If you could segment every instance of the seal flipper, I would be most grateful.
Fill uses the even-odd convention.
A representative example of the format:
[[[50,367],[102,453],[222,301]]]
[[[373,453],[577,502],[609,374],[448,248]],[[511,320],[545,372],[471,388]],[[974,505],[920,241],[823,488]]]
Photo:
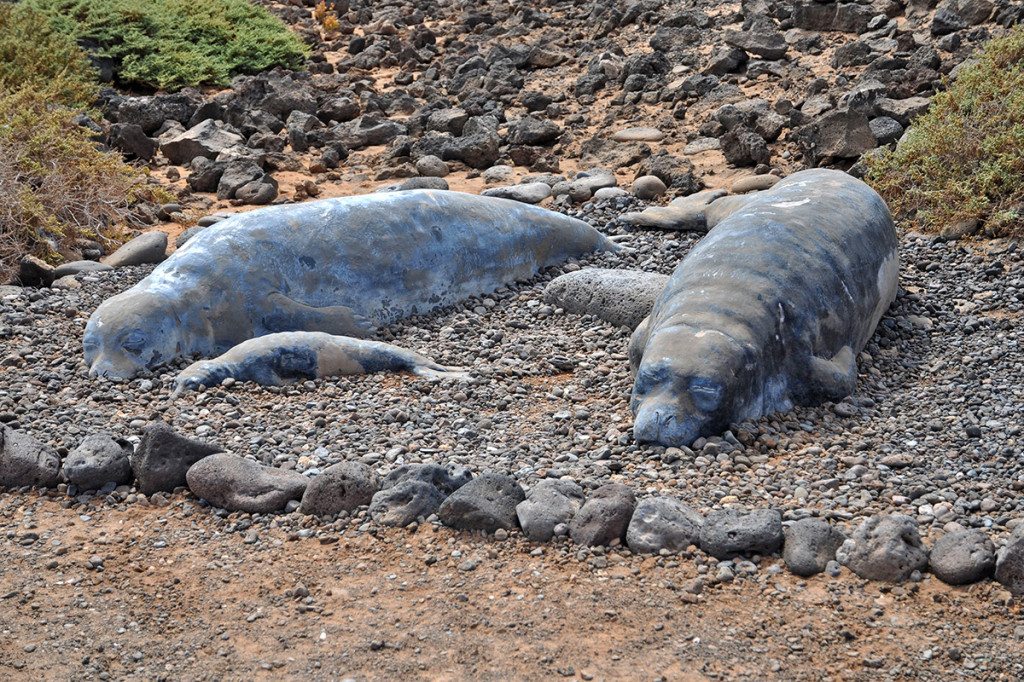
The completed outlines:
[[[268,295],[268,301],[274,310],[261,321],[268,333],[295,331],[323,332],[332,335],[365,338],[373,334],[374,326],[370,320],[354,312],[351,308],[344,306],[312,307],[294,300],[278,292]]]
[[[850,346],[845,346],[830,359],[815,356],[811,357],[807,395],[801,397],[817,403],[823,400],[838,401],[852,394],[855,389],[857,377],[856,358]]]

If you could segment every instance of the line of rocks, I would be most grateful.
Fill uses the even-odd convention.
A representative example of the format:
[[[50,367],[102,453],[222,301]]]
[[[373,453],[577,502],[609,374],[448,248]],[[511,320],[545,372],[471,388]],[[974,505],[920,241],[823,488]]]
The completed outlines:
[[[218,446],[182,436],[160,421],[145,427],[138,447],[108,434],[91,434],[62,460],[56,451],[21,431],[0,426],[0,486],[53,488],[63,481],[70,496],[87,489],[110,492],[133,483],[143,496],[186,488],[216,508],[255,514],[297,511],[315,517],[332,517],[366,508],[368,517],[382,526],[404,527],[423,522],[438,522],[453,529],[502,534],[519,530],[534,543],[568,538],[581,547],[625,546],[637,554],[670,554],[696,547],[722,562],[742,562],[744,557],[781,554],[789,571],[804,578],[823,572],[835,576],[843,565],[863,579],[891,582],[918,581],[925,569],[950,585],[965,585],[992,577],[1018,596],[1024,595],[1024,524],[1018,525],[1000,552],[982,529],[955,530],[942,536],[929,551],[919,535],[915,519],[898,514],[870,516],[849,536],[823,519],[803,518],[784,526],[781,513],[773,509],[716,509],[704,517],[673,496],[651,496],[638,500],[632,487],[619,483],[607,483],[586,495],[580,486],[568,479],[544,479],[525,492],[513,476],[490,471],[476,476],[462,466],[427,463],[401,465],[382,479],[365,463],[347,461],[330,466],[314,476],[264,465],[223,451]]]

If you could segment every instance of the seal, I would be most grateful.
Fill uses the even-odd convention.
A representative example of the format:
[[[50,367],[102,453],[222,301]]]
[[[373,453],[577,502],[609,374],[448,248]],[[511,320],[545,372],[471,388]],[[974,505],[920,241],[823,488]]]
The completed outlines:
[[[137,285],[101,304],[88,321],[83,340],[84,357],[92,375],[126,378],[182,356],[213,357],[250,338],[283,331],[318,331],[337,335],[368,337],[378,327],[412,315],[425,314],[536,274],[540,269],[598,250],[617,251],[621,248],[583,221],[555,212],[509,200],[438,190],[416,190],[332,199],[263,209],[230,217],[197,234]]]
[[[630,342],[630,361],[635,373],[631,403],[636,439],[670,446],[689,445],[699,437],[719,433],[730,424],[850,395],[856,386],[856,355],[863,349],[896,294],[898,283],[898,242],[891,215],[881,197],[862,182],[842,172],[816,169],[795,173],[768,190],[756,194],[711,230],[677,266],[647,319],[636,329]]]
[[[281,385],[301,380],[389,371],[407,371],[421,376],[465,378],[466,374],[457,369],[443,366],[418,353],[382,342],[332,335],[321,332],[279,332],[244,341],[217,358],[197,361],[182,371],[175,379],[175,396],[183,391],[218,385],[226,378],[268,385]]]

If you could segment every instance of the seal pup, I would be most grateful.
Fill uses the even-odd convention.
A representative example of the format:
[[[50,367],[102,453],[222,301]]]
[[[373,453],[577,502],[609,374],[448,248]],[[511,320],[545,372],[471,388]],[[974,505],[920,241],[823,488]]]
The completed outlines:
[[[630,342],[630,364],[636,372],[631,401],[636,439],[670,446],[689,445],[699,437],[719,433],[730,424],[850,395],[856,386],[856,359],[895,297],[898,284],[898,242],[891,215],[882,198],[864,183],[840,171],[815,169],[796,173],[749,199],[708,233],[678,265],[647,319],[635,331]]]
[[[175,396],[183,391],[219,385],[223,380],[230,377],[238,381],[250,381],[265,385],[282,385],[302,380],[390,371],[407,371],[421,376],[464,379],[468,375],[459,369],[442,366],[422,355],[387,343],[316,332],[280,332],[247,340],[214,359],[197,361],[181,371],[175,380]]]
[[[409,316],[424,314],[535,275],[541,269],[597,250],[616,251],[622,249],[585,222],[556,212],[510,200],[437,190],[417,190],[332,199],[263,209],[233,216],[197,234],[137,285],[101,304],[89,319],[83,339],[84,357],[92,375],[125,378],[182,356],[213,357],[250,338],[283,331],[321,331],[329,334],[367,337],[378,327]]]

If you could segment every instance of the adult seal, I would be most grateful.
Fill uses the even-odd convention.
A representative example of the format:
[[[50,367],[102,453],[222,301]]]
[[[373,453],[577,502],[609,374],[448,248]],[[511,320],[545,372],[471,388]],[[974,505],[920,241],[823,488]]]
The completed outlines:
[[[856,386],[856,355],[863,349],[896,294],[898,282],[897,238],[891,216],[883,200],[866,184],[840,171],[810,170],[794,174],[746,202],[709,232],[676,268],[648,318],[636,329],[630,343],[630,362],[636,372],[631,402],[636,439],[671,446],[688,445],[699,437],[719,433],[729,425],[800,405],[811,405],[848,396]]]
[[[377,327],[411,315],[424,314],[531,276],[543,268],[598,250],[614,251],[620,248],[580,219],[509,200],[436,190],[419,190],[341,198],[264,209],[233,216],[199,233],[134,287],[104,302],[90,317],[83,340],[85,359],[92,375],[125,378],[183,356],[213,357],[248,339],[282,331],[321,331],[329,334],[366,337]]]
[[[205,386],[216,386],[228,378],[268,385],[282,385],[301,380],[389,371],[407,371],[421,376],[463,378],[467,375],[455,368],[445,367],[420,354],[386,343],[318,332],[279,332],[244,341],[217,358],[197,361],[181,372],[175,379],[176,393]]]

